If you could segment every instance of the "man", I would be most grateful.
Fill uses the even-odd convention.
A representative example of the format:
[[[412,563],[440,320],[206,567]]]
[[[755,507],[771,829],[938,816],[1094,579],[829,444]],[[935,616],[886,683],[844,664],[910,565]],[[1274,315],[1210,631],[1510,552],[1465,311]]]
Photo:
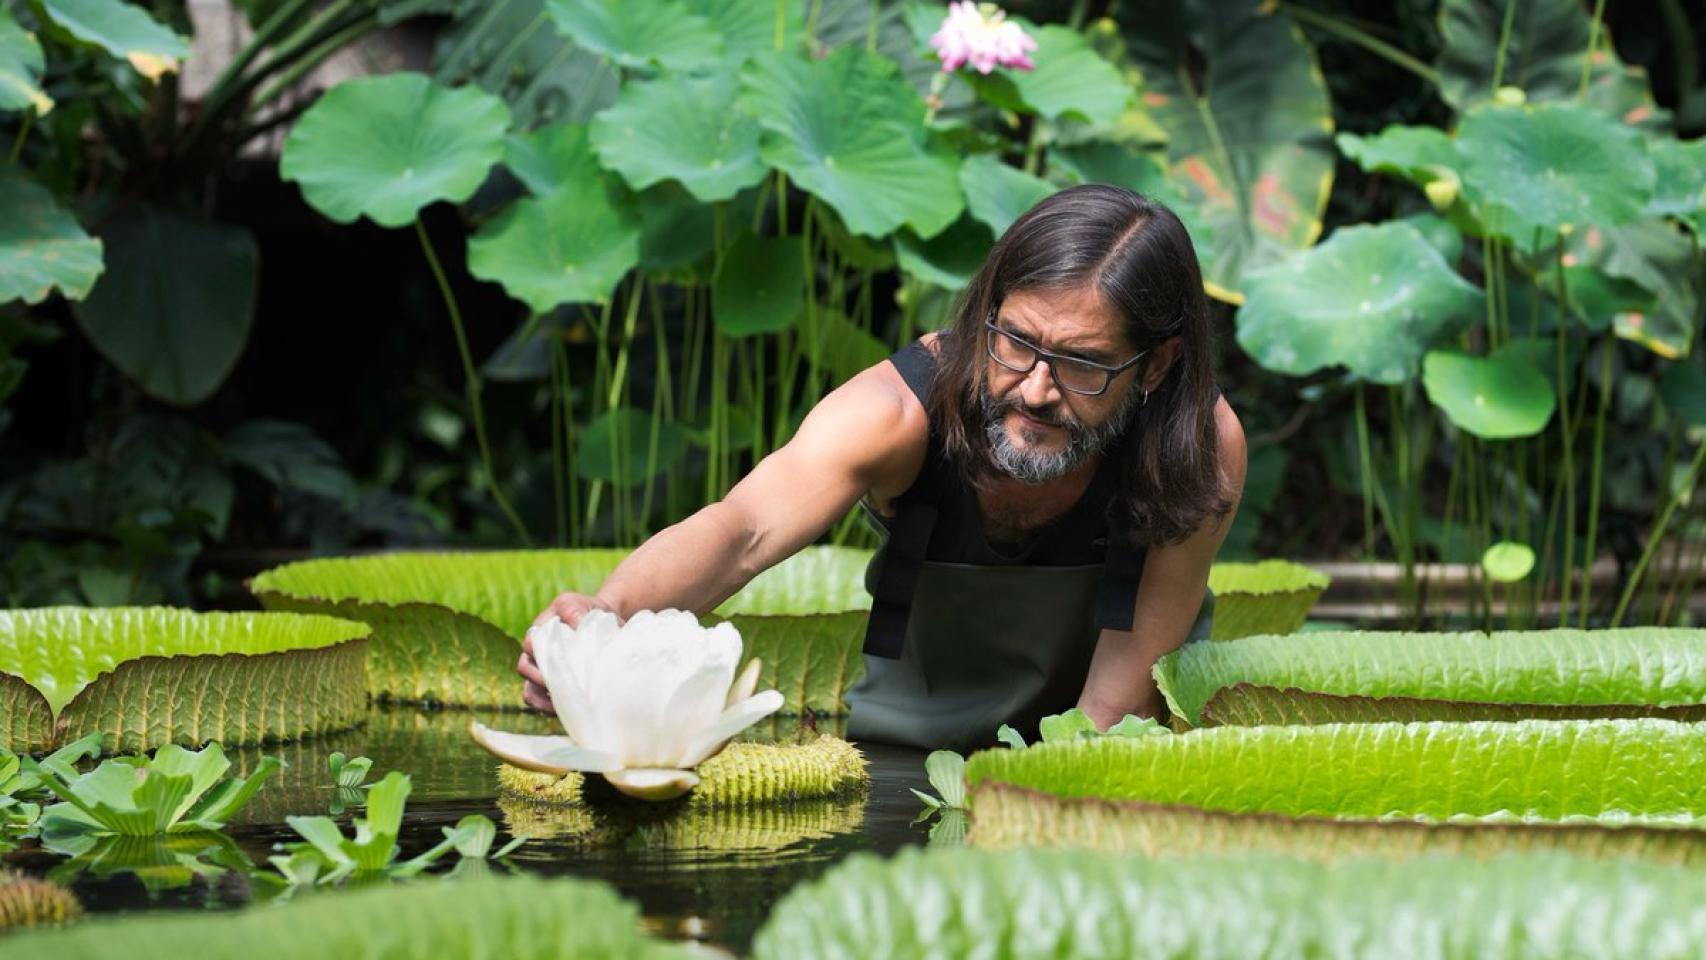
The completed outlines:
[[[849,380],[815,406],[788,444],[763,460],[721,500],[651,538],[626,559],[594,595],[563,594],[543,613],[574,625],[587,608],[632,612],[671,607],[709,612],[760,572],[815,541],[857,502],[888,534],[866,577],[875,601],[866,636],[866,675],[850,693],[849,737],[933,747],[988,745],[1002,722],[1033,732],[1038,718],[1077,705],[1103,728],[1129,713],[1153,716],[1163,707],[1150,672],[1155,659],[1206,630],[1213,598],[1205,598],[1208,569],[1233,517],[1246,472],[1243,428],[1213,383],[1207,310],[1198,264],[1186,230],[1171,211],[1125,189],[1090,184],[1058,192],[1024,214],[1000,239],[959,303],[956,321]],[[543,681],[526,650],[519,665],[528,704],[549,708]]]

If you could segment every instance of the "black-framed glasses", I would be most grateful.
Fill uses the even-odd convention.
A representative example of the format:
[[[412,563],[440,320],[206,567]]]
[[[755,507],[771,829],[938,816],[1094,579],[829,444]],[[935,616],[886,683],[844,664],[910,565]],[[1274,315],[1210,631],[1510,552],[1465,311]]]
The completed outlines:
[[[1103,395],[1115,376],[1134,365],[1150,351],[1145,350],[1115,367],[1047,351],[995,325],[992,318],[986,318],[985,324],[991,334],[988,339],[988,353],[991,359],[1004,368],[1020,374],[1029,374],[1039,360],[1047,360],[1053,381],[1064,391],[1089,396]]]

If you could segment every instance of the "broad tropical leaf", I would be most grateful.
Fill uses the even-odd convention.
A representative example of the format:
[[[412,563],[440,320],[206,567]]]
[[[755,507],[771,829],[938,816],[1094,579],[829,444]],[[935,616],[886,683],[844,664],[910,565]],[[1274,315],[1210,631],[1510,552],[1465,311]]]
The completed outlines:
[[[1031,71],[1016,70],[1006,72],[1022,103],[1030,111],[1050,120],[1074,119],[1102,127],[1111,127],[1117,123],[1135,92],[1114,66],[1097,54],[1081,31],[1064,26],[1051,24],[1039,27],[1027,26],[1038,45],[1031,57],[1037,66]]]
[[[581,48],[610,58],[620,66],[641,69],[659,67],[680,70],[694,70],[715,67],[725,56],[724,42],[708,21],[690,12],[684,4],[668,0],[546,0],[545,9],[557,29]]]
[[[113,56],[128,62],[140,73],[152,80],[157,80],[165,73],[177,71],[183,58],[190,54],[190,45],[186,39],[150,17],[144,7],[119,0],[42,0],[41,8],[51,20],[81,42],[100,47]]]
[[[734,75],[722,72],[701,78],[667,74],[654,79],[629,82],[613,105],[595,116],[591,126],[591,137],[605,168],[619,173],[631,188],[642,189],[664,180],[676,180],[698,200],[707,203],[731,199],[741,190],[757,184],[767,172],[758,155],[758,124],[743,111],[718,107],[734,103],[736,88]]]
[[[103,270],[102,241],[89,236],[71,213],[62,208],[48,190],[22,177],[13,167],[0,168],[0,208],[9,212],[0,222],[0,303],[20,299],[29,304],[39,303],[57,288],[66,299],[79,300],[86,296]]]
[[[475,276],[500,283],[510,295],[526,303],[533,312],[544,313],[563,303],[605,303],[618,283],[640,260],[641,222],[628,197],[600,176],[570,180],[543,196],[522,198],[482,228],[468,243],[468,271]]]
[[[967,159],[960,169],[960,184],[966,195],[968,208],[973,217],[985,224],[999,238],[1019,216],[1056,191],[1054,185],[1005,163],[993,155],[979,154]]]
[[[5,11],[0,11],[0,110],[34,109],[37,114],[46,114],[55,104],[40,88],[40,78],[44,68],[44,60],[40,44],[34,35],[26,31]]]

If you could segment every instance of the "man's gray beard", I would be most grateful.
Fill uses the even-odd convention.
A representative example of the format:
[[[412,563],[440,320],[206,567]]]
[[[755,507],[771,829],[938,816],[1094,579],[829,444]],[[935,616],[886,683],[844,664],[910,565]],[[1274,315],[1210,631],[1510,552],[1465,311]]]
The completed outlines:
[[[997,402],[984,383],[979,388],[991,461],[997,470],[1022,483],[1034,485],[1048,482],[1066,475],[1089,458],[1103,451],[1128,425],[1139,405],[1139,390],[1130,387],[1116,410],[1102,425],[1087,429],[1074,420],[1062,424],[1069,434],[1066,446],[1054,452],[1020,449],[1013,444],[1003,421],[1004,413],[1024,405],[1018,401]],[[1060,422],[1058,412],[1051,422]]]

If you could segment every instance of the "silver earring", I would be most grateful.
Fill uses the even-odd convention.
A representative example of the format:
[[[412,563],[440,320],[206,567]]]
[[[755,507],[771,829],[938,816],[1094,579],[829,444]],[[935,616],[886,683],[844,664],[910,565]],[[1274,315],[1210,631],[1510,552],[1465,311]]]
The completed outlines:
[[[1146,389],[1142,389],[1142,398],[1139,406],[1146,406],[1149,395],[1149,390]]]

